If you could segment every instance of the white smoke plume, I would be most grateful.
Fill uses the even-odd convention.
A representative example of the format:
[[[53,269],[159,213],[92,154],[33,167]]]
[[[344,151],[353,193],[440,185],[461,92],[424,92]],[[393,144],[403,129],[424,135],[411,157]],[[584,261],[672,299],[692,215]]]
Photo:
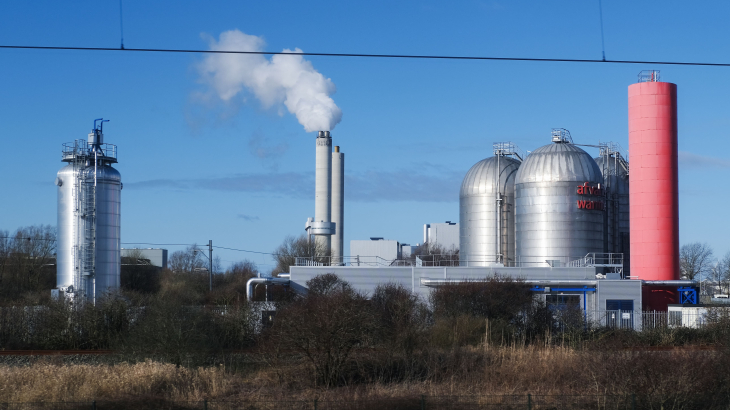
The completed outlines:
[[[275,55],[268,59],[265,55],[245,54],[209,54],[199,67],[202,80],[211,86],[222,100],[229,101],[245,89],[257,97],[266,109],[283,103],[290,113],[294,114],[307,132],[332,130],[341,120],[342,112],[330,96],[337,91],[333,82],[314,69],[311,63],[299,55]],[[218,42],[213,38],[209,39],[210,50],[243,51],[264,51],[265,41],[260,37],[246,34],[238,30],[222,32]],[[293,50],[283,49],[283,53],[302,52],[298,47]]]

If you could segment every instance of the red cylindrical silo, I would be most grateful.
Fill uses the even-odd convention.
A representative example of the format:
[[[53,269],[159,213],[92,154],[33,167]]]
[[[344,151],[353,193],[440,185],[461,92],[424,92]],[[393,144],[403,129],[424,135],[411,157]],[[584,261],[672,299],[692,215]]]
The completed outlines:
[[[629,104],[630,206],[630,230],[631,274],[645,280],[679,280],[678,175],[677,148],[677,84],[653,81],[631,84],[628,89]],[[644,310],[666,310],[666,303],[676,303],[676,287],[648,288],[644,287]]]

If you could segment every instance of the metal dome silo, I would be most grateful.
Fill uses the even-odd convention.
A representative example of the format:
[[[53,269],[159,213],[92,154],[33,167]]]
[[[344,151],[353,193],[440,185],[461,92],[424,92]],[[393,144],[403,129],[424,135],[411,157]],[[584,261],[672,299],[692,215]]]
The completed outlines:
[[[516,146],[511,143],[494,143],[494,156],[480,161],[469,170],[463,180],[460,191],[460,240],[459,244],[460,264],[466,266],[487,266],[499,263],[509,266],[514,263],[515,250],[514,233],[514,188],[515,178],[522,156]]]
[[[120,287],[121,250],[120,235],[121,175],[110,165],[117,162],[115,145],[103,143],[102,123],[96,126],[101,119],[94,121],[94,128],[87,139],[81,139],[63,145],[62,161],[69,163],[57,173],[56,183],[58,189],[57,287],[71,298],[85,298],[90,301]]]
[[[590,253],[602,253],[604,247],[603,228],[604,218],[602,189],[603,179],[600,169],[591,156],[573,143],[567,130],[553,129],[553,143],[536,149],[529,154],[518,170],[515,183],[515,226],[516,252],[518,263],[524,266],[563,266],[571,260],[583,257]]]
[[[606,229],[604,233],[605,242],[604,251],[612,253],[622,253],[624,257],[624,275],[629,273],[629,234],[630,230],[629,187],[629,165],[619,145],[614,143],[600,143],[600,156],[594,158],[604,178],[606,197],[605,225]]]

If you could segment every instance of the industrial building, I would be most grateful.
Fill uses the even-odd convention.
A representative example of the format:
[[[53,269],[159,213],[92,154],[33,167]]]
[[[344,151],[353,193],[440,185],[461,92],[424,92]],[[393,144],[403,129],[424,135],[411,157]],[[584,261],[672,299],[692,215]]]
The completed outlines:
[[[441,248],[446,251],[453,251],[459,249],[460,244],[459,229],[459,224],[447,220],[445,223],[433,223],[424,225],[423,243],[431,247],[436,246]]]
[[[372,237],[368,240],[350,240],[350,264],[356,266],[361,266],[366,263],[369,266],[379,266],[388,265],[395,261],[403,258],[401,244],[395,240],[387,240],[381,237]]]
[[[546,143],[526,155],[512,142],[494,142],[493,155],[474,164],[467,172],[461,184],[459,200],[459,221],[424,225],[424,242],[458,250],[458,258],[442,258],[437,255],[411,255],[414,247],[377,237],[367,241],[351,241],[350,256],[343,253],[344,213],[344,154],[334,145],[329,131],[319,131],[315,139],[315,198],[314,217],[308,218],[304,229],[326,254],[297,258],[289,273],[273,278],[252,278],[248,289],[259,283],[285,285],[304,293],[306,281],[323,273],[334,273],[367,294],[382,282],[398,282],[425,296],[436,286],[497,275],[524,280],[544,302],[579,304],[583,309],[621,311],[629,315],[644,310],[667,310],[668,304],[696,300],[696,282],[679,279],[677,136],[677,85],[659,81],[658,71],[640,72],[638,83],[628,86],[629,156],[617,143],[603,142],[577,143],[566,129],[553,128]],[[111,165],[117,162],[115,145],[103,143],[102,120],[98,119],[87,139],[63,145],[62,160],[68,164],[58,172],[58,293],[91,301],[119,287],[121,254],[120,239],[121,176]],[[583,147],[599,149],[594,159]]]
[[[293,289],[305,291],[305,282],[319,274],[334,273],[361,291],[370,294],[379,283],[399,282],[422,296],[443,284],[500,275],[524,280],[546,303],[563,303],[567,300],[580,305],[586,311],[620,311],[624,320],[643,310],[667,310],[668,304],[696,301],[696,282],[679,278],[678,194],[677,181],[677,88],[675,84],[660,82],[658,71],[640,72],[638,83],[628,86],[629,156],[618,144],[594,142],[583,144],[574,141],[568,130],[560,128],[551,130],[549,143],[525,155],[514,143],[500,142],[493,144],[493,155],[473,165],[466,174],[461,185],[458,233],[459,262],[432,259],[427,262],[417,257],[401,266],[397,262],[383,266],[359,266],[349,257],[342,257],[335,263],[308,263],[304,260],[291,267],[289,275],[282,275]],[[424,242],[440,235],[434,225],[424,227]],[[582,147],[598,148],[599,154],[595,159]]]

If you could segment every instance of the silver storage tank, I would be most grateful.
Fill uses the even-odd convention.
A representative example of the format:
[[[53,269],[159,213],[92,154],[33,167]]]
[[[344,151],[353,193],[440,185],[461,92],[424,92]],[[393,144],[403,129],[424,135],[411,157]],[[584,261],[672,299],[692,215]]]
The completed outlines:
[[[602,195],[579,194],[579,186],[586,186],[593,189],[593,193],[600,193],[596,190],[603,181],[600,169],[591,156],[583,150],[569,142],[553,138],[555,142],[532,151],[519,168],[516,178],[515,191],[515,202],[516,252],[518,263],[524,266],[565,266],[568,262],[582,257],[591,252],[602,253],[604,248],[603,227],[603,210],[598,209],[603,205]],[[587,203],[591,204],[587,210]]]
[[[92,301],[120,287],[121,249],[120,237],[121,213],[121,192],[122,186],[120,173],[110,165],[116,161],[116,146],[102,143],[101,126],[97,129],[95,123],[95,128],[90,135],[88,140],[81,139],[64,145],[62,160],[68,163],[57,174],[56,183],[58,191],[57,287],[72,298],[85,298]]]
[[[58,195],[57,210],[57,288],[65,290],[75,282],[75,260],[74,255],[77,238],[76,231],[77,218],[75,212],[75,205],[74,186],[78,173],[73,164],[69,164],[58,170],[56,181]]]
[[[122,186],[120,173],[110,165],[107,164],[96,168],[96,227],[95,262],[95,296],[99,297],[120,287],[121,251],[121,190]],[[90,166],[87,171],[90,175],[94,174],[94,169]]]
[[[594,159],[603,175],[606,188],[606,213],[605,252],[616,253],[622,253],[624,257],[624,273],[628,275],[629,241],[630,224],[629,201],[629,187],[628,164],[620,154],[614,153],[607,153]]]
[[[514,263],[515,250],[514,231],[515,178],[520,164],[518,160],[505,156],[494,156],[480,161],[469,170],[463,180],[460,191],[460,218],[459,222],[460,238],[459,246],[460,264],[464,266],[489,266],[499,262],[509,266]],[[498,211],[497,194],[501,194],[501,212]],[[497,214],[501,213],[501,220],[497,219]],[[499,180],[499,191],[497,187],[497,180]]]

